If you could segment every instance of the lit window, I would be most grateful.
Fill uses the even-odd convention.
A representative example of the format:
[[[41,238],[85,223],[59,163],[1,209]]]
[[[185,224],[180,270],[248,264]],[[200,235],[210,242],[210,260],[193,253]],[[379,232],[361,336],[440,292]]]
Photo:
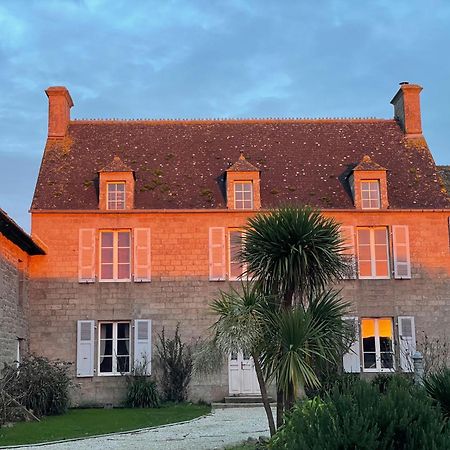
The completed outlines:
[[[242,231],[237,230],[229,232],[229,276],[230,280],[235,280],[239,279],[242,274],[245,270],[245,266],[240,261],[239,256],[242,249],[243,242],[242,235]]]
[[[129,281],[131,278],[131,239],[129,231],[119,230],[114,231],[101,231],[100,236],[101,253],[100,262],[100,279],[104,281]]]
[[[107,183],[107,210],[121,210],[125,209],[125,183]]]
[[[234,182],[234,191],[235,209],[253,209],[253,187],[251,182]]]
[[[363,367],[364,371],[373,372],[394,371],[393,338],[393,327],[391,318],[363,318],[361,323],[363,355]]]
[[[389,261],[388,242],[387,227],[368,227],[366,228],[357,228],[358,248],[358,258],[359,278],[376,278],[385,279],[389,278]]]
[[[361,205],[362,209],[380,209],[380,186],[378,180],[366,180],[361,182]]]
[[[99,349],[98,353],[99,357],[99,374],[118,374],[130,372],[130,324],[127,322],[104,322],[99,324]]]

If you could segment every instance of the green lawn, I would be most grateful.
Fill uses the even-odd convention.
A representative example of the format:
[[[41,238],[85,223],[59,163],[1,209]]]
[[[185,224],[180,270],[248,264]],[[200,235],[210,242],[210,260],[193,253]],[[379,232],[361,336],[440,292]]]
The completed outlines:
[[[22,444],[28,444],[58,440],[124,431],[160,425],[192,419],[210,412],[210,407],[203,405],[180,404],[176,405],[164,406],[158,409],[131,409],[127,408],[107,409],[74,409],[61,416],[53,416],[44,418],[39,422],[24,422],[15,424],[12,428],[0,428],[0,446]]]

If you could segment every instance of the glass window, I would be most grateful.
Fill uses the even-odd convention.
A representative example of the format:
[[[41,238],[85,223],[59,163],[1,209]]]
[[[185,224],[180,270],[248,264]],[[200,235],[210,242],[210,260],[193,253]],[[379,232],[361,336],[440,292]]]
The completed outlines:
[[[380,199],[380,185],[378,180],[366,180],[361,182],[361,205],[362,209],[380,209],[381,200]]]
[[[99,330],[99,374],[118,374],[130,372],[130,324],[127,322],[109,322],[107,323],[100,323]]]
[[[380,372],[385,371],[394,371],[393,338],[393,326],[391,318],[363,318],[361,324],[363,356],[363,369],[366,371]]]
[[[109,231],[101,231],[100,236],[100,279],[106,281],[129,281],[131,278],[131,240],[130,231],[122,230],[114,230]]]
[[[362,227],[357,228],[358,248],[358,260],[359,278],[377,278],[384,279],[389,278],[389,258],[387,227]]]
[[[125,209],[125,185],[124,181],[119,183],[107,183],[107,210],[121,210]]]
[[[253,186],[251,182],[234,182],[234,191],[235,209],[253,209]]]

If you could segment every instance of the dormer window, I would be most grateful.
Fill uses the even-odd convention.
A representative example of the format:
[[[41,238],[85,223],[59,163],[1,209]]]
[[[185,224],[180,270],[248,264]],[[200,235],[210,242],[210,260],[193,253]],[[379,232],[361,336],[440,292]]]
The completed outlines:
[[[241,210],[250,210],[261,208],[260,190],[260,170],[248,162],[241,151],[239,159],[227,169],[226,174],[227,207],[230,209]]]
[[[115,156],[109,164],[99,171],[99,209],[116,212],[130,210],[134,208],[134,198],[135,182],[134,171],[123,163],[119,156]]]
[[[352,173],[349,178],[350,188],[352,193],[354,204],[356,209],[368,210],[385,209],[389,206],[388,200],[387,183],[387,169],[381,166],[372,160],[369,155],[365,155],[361,161],[354,168]]]
[[[244,181],[240,182],[234,182],[234,201],[235,209],[253,209],[253,186],[251,181]]]
[[[121,210],[125,209],[125,183],[123,182],[114,183],[110,182],[111,183],[107,183],[107,210]]]
[[[361,209],[380,209],[381,204],[380,193],[380,185],[379,180],[361,180]]]

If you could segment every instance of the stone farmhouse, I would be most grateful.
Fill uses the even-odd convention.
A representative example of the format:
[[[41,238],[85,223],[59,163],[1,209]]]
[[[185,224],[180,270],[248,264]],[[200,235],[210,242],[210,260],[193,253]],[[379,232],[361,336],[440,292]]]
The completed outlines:
[[[74,120],[69,116],[73,101],[66,87],[51,87],[46,90],[49,101],[48,136],[31,208],[33,238],[41,246],[27,247],[32,257],[17,254],[14,258],[28,261],[29,336],[30,351],[73,363],[73,375],[81,386],[74,394],[78,404],[118,403],[123,397],[125,383],[121,374],[130,371],[135,361],[155,355],[155,342],[163,327],[171,334],[179,322],[183,339],[190,342],[207,335],[214,318],[209,309],[209,302],[238,279],[242,269],[236,258],[241,231],[248,217],[282,204],[313,205],[342,224],[341,229],[348,246],[349,272],[339,285],[354,309],[347,319],[354,324],[358,338],[343,359],[344,370],[364,374],[411,370],[411,355],[425,334],[431,338],[443,338],[450,327],[450,261],[449,228],[450,204],[444,180],[449,178],[445,167],[439,173],[421,130],[420,86],[403,82],[392,100],[394,119],[268,119],[198,120]],[[191,399],[217,400],[229,395],[259,393],[251,360],[245,355],[231,355],[227,369],[205,380],[193,380]]]

